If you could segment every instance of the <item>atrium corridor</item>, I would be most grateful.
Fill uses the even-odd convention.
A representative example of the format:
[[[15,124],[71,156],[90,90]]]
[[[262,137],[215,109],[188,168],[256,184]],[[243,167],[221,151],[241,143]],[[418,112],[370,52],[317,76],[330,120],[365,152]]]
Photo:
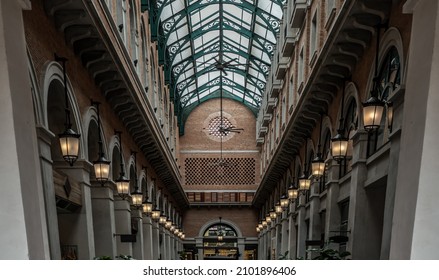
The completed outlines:
[[[0,0],[0,169],[2,192],[0,199],[0,259],[25,260],[82,260],[105,259],[170,260],[238,260],[327,259],[380,260],[439,259],[438,187],[439,149],[436,144],[439,136],[439,2],[432,0]]]

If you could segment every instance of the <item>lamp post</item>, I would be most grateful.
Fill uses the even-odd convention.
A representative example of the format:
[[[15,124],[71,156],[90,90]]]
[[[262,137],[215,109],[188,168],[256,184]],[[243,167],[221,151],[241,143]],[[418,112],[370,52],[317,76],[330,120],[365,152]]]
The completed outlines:
[[[72,125],[70,117],[70,112],[68,98],[68,94],[66,72],[66,65],[67,59],[63,57],[59,57],[56,53],[55,55],[55,61],[62,63],[63,73],[64,90],[65,102],[65,130],[59,134],[59,141],[63,158],[67,162],[68,162],[71,167],[77,159],[79,154],[79,144],[80,134],[76,133],[72,128]]]
[[[98,147],[99,145],[98,159],[95,161],[93,163],[95,174],[96,180],[101,183],[102,187],[108,180],[109,176],[110,165],[111,161],[109,161],[105,158],[105,154],[103,151],[103,145],[101,133],[101,126],[100,113],[99,108],[100,104],[101,103],[92,101],[92,106],[95,106],[97,111],[98,125]]]

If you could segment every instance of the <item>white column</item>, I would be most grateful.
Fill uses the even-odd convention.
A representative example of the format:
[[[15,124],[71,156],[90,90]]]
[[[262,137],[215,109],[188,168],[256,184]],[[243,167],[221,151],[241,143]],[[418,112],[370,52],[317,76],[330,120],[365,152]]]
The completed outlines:
[[[289,233],[288,235],[289,230],[289,226],[288,211],[286,210],[287,211],[283,211],[282,215],[281,224],[281,248],[279,254],[278,252],[278,256],[281,255],[283,256],[289,249],[288,250],[288,245]],[[289,253],[287,257],[291,257],[289,255]]]
[[[37,127],[38,140],[39,144],[40,158],[42,178],[44,189],[43,187],[45,206],[45,210],[47,222],[48,238],[50,250],[50,258],[57,260],[61,259],[61,251],[59,233],[58,220],[55,191],[51,153],[51,142],[55,135],[47,129],[43,127]]]
[[[144,258],[148,260],[156,259],[155,257],[154,259],[153,248],[154,244],[153,239],[153,230],[152,221],[150,217],[144,217],[143,220],[143,246]],[[157,242],[158,244],[158,239]]]
[[[135,228],[137,228],[136,238],[136,242],[130,244],[132,245],[133,258],[137,260],[141,260],[145,259],[144,253],[143,248],[144,250],[144,242],[143,219],[142,212],[140,209],[136,209],[131,211],[131,223],[135,223]]]
[[[321,234],[320,213],[319,215],[320,207],[319,185],[319,181],[313,180],[314,181],[311,186],[310,191],[310,206],[309,210],[310,214],[309,225],[309,234],[308,239],[315,241],[321,239]],[[311,252],[311,259],[315,257],[319,253]],[[310,247],[315,249],[319,246]]]
[[[114,210],[115,224],[116,234],[132,234],[131,223],[131,211],[130,204],[127,200],[123,200],[118,197],[116,197],[114,205]],[[130,242],[121,242],[120,236],[117,239],[117,255],[128,255],[133,256],[132,243]]]
[[[406,91],[402,126],[401,147],[399,159],[397,184],[390,254],[390,259],[439,259],[439,225],[437,221],[439,214],[437,203],[439,196],[438,184],[439,180],[439,151],[438,147],[439,131],[438,127],[439,119],[439,93],[439,22],[438,18],[439,6],[437,1],[424,1],[410,0],[405,2],[404,11],[413,14],[406,84]]]
[[[90,177],[89,170],[93,167],[87,160],[77,160],[72,168],[65,161],[61,162],[55,162],[54,165],[59,170],[68,175],[80,184],[82,205],[79,212],[80,213],[58,214],[58,220],[60,231],[60,240],[67,244],[78,245],[78,258],[84,260],[92,259],[96,256],[95,251],[93,215],[92,197],[91,192]]]
[[[158,223],[153,223],[152,226],[152,242],[151,246],[152,254],[152,259],[157,260],[160,258],[160,228]]]
[[[298,241],[297,246],[297,257],[306,259],[306,246],[305,242],[307,239],[307,226],[305,220],[306,213],[305,204],[305,197],[303,194],[299,194],[299,204],[297,217],[298,221],[298,228],[297,237]]]
[[[22,9],[30,9],[30,1],[24,0],[20,1],[0,1],[0,132],[0,174],[2,182],[2,194],[0,198],[0,212],[2,217],[0,221],[0,249],[0,259],[49,259],[50,255],[47,228],[44,205],[44,200],[40,164],[38,156],[38,145],[36,132],[30,80],[29,79],[25,37],[22,14]]]
[[[120,241],[120,236],[113,236],[116,232],[114,209],[115,208],[113,198],[113,190],[108,187],[101,187],[99,184],[91,188],[93,216],[94,241],[95,245],[95,251],[96,257],[102,257],[107,256],[113,258],[118,254],[116,244],[116,240]]]
[[[288,258],[291,259],[296,259],[297,257],[297,234],[295,224],[295,220],[294,215],[295,205],[291,203],[290,206],[290,211],[288,217],[289,234],[288,235]]]

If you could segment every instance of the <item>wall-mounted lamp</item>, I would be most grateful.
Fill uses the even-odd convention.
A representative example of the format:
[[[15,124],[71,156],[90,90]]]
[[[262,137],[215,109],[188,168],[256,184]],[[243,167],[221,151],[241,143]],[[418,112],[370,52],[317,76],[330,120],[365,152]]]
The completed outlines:
[[[103,145],[101,133],[101,127],[100,112],[99,108],[100,104],[101,103],[91,100],[92,106],[95,106],[97,111],[98,125],[98,142],[99,148],[98,155],[98,159],[95,161],[93,163],[96,179],[97,181],[101,183],[102,186],[108,181],[111,161],[110,161],[105,158],[105,154],[103,151]]]
[[[73,166],[74,162],[77,160],[79,152],[79,144],[80,134],[76,133],[72,128],[72,125],[70,117],[70,112],[68,100],[68,94],[66,72],[66,65],[67,59],[63,57],[59,57],[56,53],[55,56],[55,61],[62,63],[63,71],[64,92],[65,98],[65,128],[64,132],[58,135],[61,149],[62,155],[65,161],[69,163],[70,166]]]
[[[287,195],[285,194],[283,194],[280,199],[280,205],[283,211],[287,210],[289,205],[289,199]]]

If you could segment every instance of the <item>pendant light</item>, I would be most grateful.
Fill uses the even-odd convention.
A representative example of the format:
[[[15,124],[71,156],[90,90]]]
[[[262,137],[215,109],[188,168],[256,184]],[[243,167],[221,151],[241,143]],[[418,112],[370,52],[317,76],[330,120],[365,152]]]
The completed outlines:
[[[147,188],[145,197],[142,203],[142,211],[147,217],[152,216],[153,207],[153,203],[149,200],[149,195],[148,188]],[[143,168],[145,173],[146,179],[147,180],[148,175],[146,166],[141,168]]]
[[[380,28],[383,26],[378,24],[377,29],[376,51],[375,62],[375,75],[373,79],[373,85],[370,98],[365,102],[363,104],[363,113],[364,129],[370,132],[375,130],[379,128],[381,123],[381,119],[383,114],[385,103],[379,99],[380,87],[378,73],[378,57],[380,46]]]
[[[103,145],[101,133],[101,127],[100,112],[99,108],[100,104],[101,103],[92,101],[92,106],[95,106],[97,110],[98,126],[98,143],[99,147],[98,158],[97,160],[93,162],[96,180],[101,183],[102,187],[108,180],[109,176],[110,165],[111,161],[109,161],[105,158],[105,154],[103,151]]]
[[[287,195],[285,194],[283,194],[280,199],[280,205],[283,211],[287,210],[289,205],[289,199]]]
[[[319,135],[317,153],[316,157],[313,159],[311,164],[312,170],[312,174],[317,180],[323,176],[325,167],[325,163],[322,157],[321,148],[322,127],[323,114],[321,115],[320,124]]]
[[[132,154],[134,157],[134,175],[135,177],[133,183],[134,181],[134,190],[135,191],[131,192],[132,201],[132,205],[137,208],[141,208],[142,207],[143,199],[143,194],[139,189],[138,187],[137,172],[136,156],[137,152],[133,152],[132,150]]]
[[[163,226],[164,226],[167,220],[167,218],[164,212],[162,211],[159,218],[159,224]]]
[[[275,207],[275,211],[276,215],[278,215],[282,214],[283,211],[283,207],[282,209],[281,205],[280,201],[276,203]]]
[[[68,94],[66,72],[66,65],[67,59],[63,57],[59,57],[56,53],[55,56],[55,61],[62,63],[63,71],[64,92],[65,102],[65,129],[63,133],[59,134],[59,141],[62,155],[65,161],[69,163],[70,166],[73,166],[74,162],[77,160],[79,152],[79,144],[80,134],[79,134],[72,130],[72,125],[70,117],[70,112],[68,98]]]
[[[294,201],[297,198],[298,194],[298,189],[295,184],[294,182],[295,178],[293,178],[293,181],[291,183],[289,188],[288,189],[288,198],[290,201]]]
[[[309,178],[307,167],[307,147],[308,141],[309,140],[305,139],[306,143],[305,144],[305,155],[304,170],[302,176],[299,177],[299,188],[301,191],[305,191],[309,189],[310,187],[311,181]]]
[[[342,96],[341,111],[339,123],[339,126],[337,134],[331,139],[331,148],[332,158],[338,162],[339,163],[346,158],[348,146],[349,139],[348,138],[343,135],[345,135],[344,130],[344,110],[345,88],[345,84],[343,84]]]
[[[115,131],[118,136],[119,140],[120,148],[120,174],[118,178],[115,182],[116,182],[116,188],[119,196],[124,200],[129,196],[129,185],[130,181],[129,179],[125,177],[124,167],[123,158],[122,141],[121,136],[121,132],[119,131]]]

